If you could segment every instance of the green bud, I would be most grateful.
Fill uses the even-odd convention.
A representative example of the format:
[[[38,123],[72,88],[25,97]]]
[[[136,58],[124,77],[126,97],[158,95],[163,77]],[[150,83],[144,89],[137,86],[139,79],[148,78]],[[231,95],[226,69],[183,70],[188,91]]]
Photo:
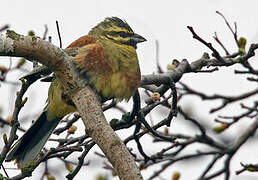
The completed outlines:
[[[70,134],[74,134],[77,129],[77,127],[73,125],[68,129],[68,133]]]
[[[7,34],[6,32],[7,37],[8,37],[14,40],[19,40],[21,36],[21,35],[12,30],[7,30]]]
[[[122,121],[123,119],[126,123],[127,122],[131,120],[131,116],[130,112],[126,113],[122,115]]]
[[[35,169],[36,165],[36,161],[34,160],[33,160],[29,162],[28,163],[21,167],[22,174],[26,175],[27,176],[31,176],[34,169]]]
[[[35,32],[33,30],[29,30],[31,31],[28,31],[28,36],[35,36]]]
[[[71,174],[73,171],[73,166],[69,163],[65,163],[66,168]]]
[[[119,120],[114,118],[115,119],[112,119],[109,123],[112,128],[114,128]]]
[[[226,128],[227,130],[227,125],[225,124],[221,124],[223,125],[215,126],[213,129],[214,132],[219,134],[220,133],[224,131]]]
[[[241,48],[245,49],[246,44],[247,42],[246,38],[242,37],[238,40],[239,48]]]
[[[25,79],[23,78],[18,79],[21,81],[23,85],[26,83]]]
[[[48,173],[46,176],[47,178],[47,180],[55,180],[55,177]]]
[[[167,64],[167,70],[173,70],[177,67],[173,64],[169,64],[168,66]]]
[[[172,178],[172,180],[179,180],[180,176],[180,172],[174,172]]]
[[[27,102],[28,98],[29,97],[25,97],[21,103],[21,104],[23,107],[26,102]]]
[[[26,60],[25,58],[21,58],[18,63],[16,67],[19,68],[23,65],[25,64]]]
[[[5,144],[5,146],[8,142],[6,133],[4,133],[3,136],[3,140]]]

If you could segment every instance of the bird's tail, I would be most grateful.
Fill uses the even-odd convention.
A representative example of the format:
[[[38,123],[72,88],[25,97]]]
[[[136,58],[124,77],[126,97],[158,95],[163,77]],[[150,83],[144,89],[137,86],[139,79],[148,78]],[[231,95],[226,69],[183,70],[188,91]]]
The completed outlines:
[[[17,159],[21,167],[25,165],[32,160],[34,160],[36,156],[41,150],[42,149],[55,128],[58,124],[60,120],[60,118],[49,121],[47,118],[47,113],[45,110],[40,116],[27,131],[18,141],[12,148],[6,158],[6,161],[10,161],[16,159]]]

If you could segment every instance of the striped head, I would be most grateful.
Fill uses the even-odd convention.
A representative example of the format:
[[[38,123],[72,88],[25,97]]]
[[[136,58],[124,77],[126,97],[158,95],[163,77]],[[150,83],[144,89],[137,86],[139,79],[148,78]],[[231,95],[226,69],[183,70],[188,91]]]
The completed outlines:
[[[110,17],[108,18],[107,18],[92,29],[89,33],[89,35],[95,36],[101,39],[110,40],[114,42],[114,43],[123,44],[127,45],[132,46],[136,49],[136,44],[139,43],[146,41],[146,39],[139,35],[135,33],[134,32],[130,26],[124,21],[120,19],[117,17]]]

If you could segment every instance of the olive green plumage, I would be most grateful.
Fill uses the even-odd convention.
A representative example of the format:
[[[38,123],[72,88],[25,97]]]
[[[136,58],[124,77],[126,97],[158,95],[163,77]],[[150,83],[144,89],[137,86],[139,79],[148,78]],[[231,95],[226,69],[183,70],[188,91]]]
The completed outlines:
[[[129,100],[131,96],[133,96],[140,83],[140,71],[137,54],[136,53],[136,44],[145,41],[145,39],[137,34],[136,35],[127,23],[116,17],[107,18],[91,30],[89,34],[78,39],[69,45],[65,50],[71,58],[77,69],[83,78],[87,78],[91,86],[98,94],[102,99],[102,101],[113,98],[117,98],[119,100]],[[17,159],[22,167],[25,165],[36,157],[61,119],[66,115],[77,110],[67,95],[64,94],[62,86],[58,78],[54,78],[49,89],[47,105],[44,111],[36,121],[25,134],[21,137],[8,154],[6,160],[11,161],[9,160]]]

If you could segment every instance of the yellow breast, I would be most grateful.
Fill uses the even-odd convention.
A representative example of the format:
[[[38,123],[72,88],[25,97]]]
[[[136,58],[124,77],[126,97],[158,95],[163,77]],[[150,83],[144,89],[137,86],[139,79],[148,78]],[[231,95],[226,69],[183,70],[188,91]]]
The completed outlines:
[[[119,100],[129,100],[131,96],[133,96],[136,90],[140,84],[140,70],[137,55],[135,50],[132,46],[116,44],[109,41],[96,41],[96,43],[89,44],[84,46],[80,48],[77,55],[73,58],[78,69],[81,74],[88,78],[90,84],[99,94],[107,99],[113,98],[117,98]]]

